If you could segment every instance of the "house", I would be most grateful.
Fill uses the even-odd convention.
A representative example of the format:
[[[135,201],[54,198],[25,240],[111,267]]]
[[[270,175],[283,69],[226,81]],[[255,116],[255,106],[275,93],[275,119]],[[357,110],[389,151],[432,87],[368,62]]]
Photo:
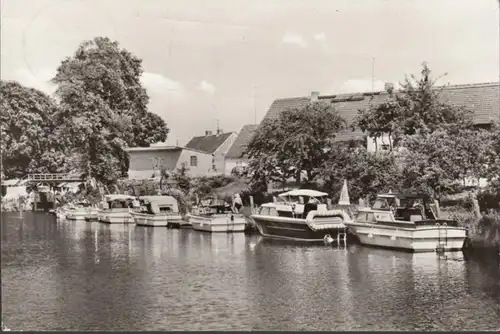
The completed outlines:
[[[474,121],[476,125],[484,127],[490,125],[495,121],[500,121],[500,82],[488,83],[457,85],[452,85],[445,87],[438,87],[435,89],[442,89],[440,96],[443,103],[466,108],[474,112]],[[383,103],[388,97],[388,93],[385,91],[382,92],[366,93],[356,93],[322,96],[317,92],[312,92],[309,97],[297,97],[277,99],[271,105],[264,119],[277,119],[284,110],[292,108],[303,108],[309,103],[317,101],[324,101],[333,104],[340,115],[350,126],[358,113],[358,109],[365,109],[369,108],[370,103],[374,105]],[[373,151],[384,147],[389,144],[386,138],[379,138],[376,144],[373,138],[369,138],[359,128],[353,131],[349,130],[339,134],[336,139],[337,141],[358,140],[362,140],[366,142],[366,146],[368,150]],[[386,89],[390,88],[391,84],[386,84]]]
[[[225,159],[226,155],[236,139],[236,134],[233,132],[222,133],[221,129],[214,134],[210,131],[206,131],[204,136],[193,137],[186,145],[186,149],[193,150],[210,154],[212,158],[211,165],[211,172],[217,174],[224,174],[225,168]]]
[[[246,167],[248,164],[248,158],[245,154],[246,147],[252,138],[259,125],[257,124],[250,124],[244,126],[239,133],[236,138],[233,144],[229,150],[226,156],[225,163],[225,174],[230,175],[234,168],[239,167]]]
[[[128,178],[138,180],[159,177],[161,169],[164,168],[171,172],[184,166],[188,168],[187,174],[192,177],[208,175],[213,171],[213,159],[212,154],[194,149],[177,146],[165,146],[137,147],[125,149],[129,155],[129,165]]]
[[[493,83],[481,83],[475,84],[453,85],[442,87],[436,87],[436,89],[442,89],[439,95],[442,102],[457,107],[463,107],[473,112],[474,122],[477,127],[488,128],[495,122],[500,122],[500,82]],[[381,91],[383,92],[342,94],[336,95],[320,96],[318,92],[312,92],[309,97],[297,97],[277,99],[271,105],[264,119],[277,119],[282,111],[289,109],[302,108],[309,103],[319,101],[324,101],[333,104],[339,113],[346,121],[348,125],[352,124],[360,109],[365,109],[369,108],[370,104],[377,105],[385,102],[388,97],[388,91]],[[389,144],[387,136],[383,136],[375,141],[374,139],[369,137],[359,129],[347,130],[337,135],[336,141],[360,140],[366,144],[366,148],[370,151],[382,150],[388,148]],[[486,185],[485,180],[465,180],[470,185],[474,184],[482,186]],[[393,87],[390,83],[386,85],[386,90]]]

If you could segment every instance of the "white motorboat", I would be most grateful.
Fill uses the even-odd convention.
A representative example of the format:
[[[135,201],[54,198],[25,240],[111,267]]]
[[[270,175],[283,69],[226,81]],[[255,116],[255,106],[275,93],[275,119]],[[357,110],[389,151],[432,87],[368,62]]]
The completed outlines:
[[[131,212],[132,217],[135,221],[136,225],[147,226],[166,226],[172,223],[178,223],[182,222],[182,217],[179,209],[177,200],[172,196],[161,196],[142,196],[138,198],[142,205],[142,210]]]
[[[276,202],[267,203],[262,205],[257,213],[251,216],[262,236],[267,237],[288,239],[302,241],[318,242],[323,241],[326,235],[335,238],[341,233],[345,234],[345,222],[350,220],[349,215],[343,210],[333,209],[328,211],[326,201],[327,193],[317,191],[308,189],[296,189],[278,195]]]
[[[89,206],[89,204],[85,203],[77,203],[75,206],[71,207],[67,210],[65,211],[66,213],[66,220],[74,221],[79,220],[80,220],[84,221],[89,219],[89,217],[96,217],[97,219],[98,210],[95,208]]]
[[[101,204],[101,208],[98,212],[98,220],[101,222],[111,224],[127,224],[134,223],[134,220],[131,214],[134,199],[135,201],[135,197],[127,195],[119,194],[112,194],[104,196],[104,200]]]
[[[365,208],[360,210],[354,220],[346,223],[350,232],[357,236],[362,244],[381,247],[399,249],[414,252],[455,251],[462,249],[466,238],[466,229],[458,226],[458,222],[451,220],[437,219],[437,215],[431,206],[421,196],[406,196],[391,193],[378,195],[372,208]]]
[[[225,201],[215,198],[210,198],[202,201],[202,205],[200,207],[194,206],[192,212],[186,216],[188,216],[189,222],[194,230],[206,232],[223,232],[227,233],[238,232],[245,232],[246,220],[243,214],[233,212],[230,207]]]

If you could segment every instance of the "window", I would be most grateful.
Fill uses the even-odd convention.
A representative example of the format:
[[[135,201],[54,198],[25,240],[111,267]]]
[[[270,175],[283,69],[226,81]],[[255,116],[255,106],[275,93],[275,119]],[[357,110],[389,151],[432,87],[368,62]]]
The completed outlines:
[[[190,166],[195,167],[197,166],[197,156],[191,156],[190,159]]]

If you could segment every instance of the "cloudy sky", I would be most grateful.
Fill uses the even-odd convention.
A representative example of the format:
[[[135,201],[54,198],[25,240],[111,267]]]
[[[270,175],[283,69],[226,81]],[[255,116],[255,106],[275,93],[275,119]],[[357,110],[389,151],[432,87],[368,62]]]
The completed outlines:
[[[323,94],[332,93],[370,91],[372,87],[372,68],[374,63],[375,90],[383,88],[384,82],[399,82],[406,74],[417,73],[425,60],[437,76],[447,73],[441,83],[458,84],[499,81],[499,0],[200,0],[1,0],[1,79],[14,80],[50,93],[55,89],[48,82],[61,60],[73,53],[81,41],[98,36],[108,36],[142,59],[145,72],[142,79],[151,97],[150,109],[164,118],[172,129],[168,143],[184,145],[193,135],[202,135],[206,129],[216,129],[218,119],[222,130],[238,132],[243,125],[260,121],[275,98],[309,95],[311,91],[319,91]]]

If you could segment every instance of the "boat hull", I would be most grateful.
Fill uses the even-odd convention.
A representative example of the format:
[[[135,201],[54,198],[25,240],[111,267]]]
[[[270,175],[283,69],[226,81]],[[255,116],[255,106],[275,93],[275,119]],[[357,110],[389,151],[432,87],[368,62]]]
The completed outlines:
[[[180,214],[155,214],[139,213],[133,212],[131,214],[137,226],[150,226],[154,227],[159,226],[165,227],[170,223],[181,222],[182,218]]]
[[[88,220],[93,218],[97,218],[97,213],[96,211],[82,210],[72,210],[66,213],[66,220],[79,221],[83,221]]]
[[[217,214],[205,216],[200,215],[188,214],[189,223],[192,225],[192,229],[198,231],[214,233],[220,232],[231,233],[244,233],[246,225],[246,221],[243,215],[239,214]]]
[[[325,236],[328,235],[335,239],[339,233],[345,233],[345,226],[339,218],[336,218],[329,220],[325,218],[325,227],[321,228],[313,229],[306,219],[297,219],[286,217],[274,216],[252,215],[252,219],[256,225],[259,232],[263,237],[272,238],[277,238],[294,240],[312,242],[323,242]]]
[[[448,226],[425,226],[414,228],[400,228],[389,226],[383,226],[371,224],[354,223],[347,224],[349,231],[355,235],[359,240],[361,244],[377,247],[396,249],[412,252],[460,251],[463,248],[466,237],[466,231],[464,228]]]
[[[121,209],[116,209],[100,210],[98,214],[98,218],[99,222],[110,224],[131,224],[135,222],[132,216],[129,209],[125,209],[119,208]]]

